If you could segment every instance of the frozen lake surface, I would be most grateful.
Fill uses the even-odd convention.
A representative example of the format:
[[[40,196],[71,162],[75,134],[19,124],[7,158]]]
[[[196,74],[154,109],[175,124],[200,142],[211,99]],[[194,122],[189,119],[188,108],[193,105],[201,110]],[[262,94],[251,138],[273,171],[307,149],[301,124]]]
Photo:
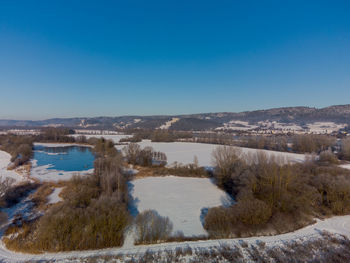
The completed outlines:
[[[31,176],[42,181],[49,181],[68,180],[75,174],[81,173],[82,174],[93,172],[93,166],[95,158],[94,154],[92,152],[90,147],[65,144],[61,146],[56,144],[35,144],[34,149],[34,155],[32,160],[33,168],[32,166]]]
[[[95,158],[89,147],[72,146],[58,147],[50,147],[46,146],[36,145],[34,148],[34,155],[33,159],[36,160],[37,166],[50,165],[49,169],[53,169],[63,171],[80,171],[87,170],[93,168],[93,163]]]

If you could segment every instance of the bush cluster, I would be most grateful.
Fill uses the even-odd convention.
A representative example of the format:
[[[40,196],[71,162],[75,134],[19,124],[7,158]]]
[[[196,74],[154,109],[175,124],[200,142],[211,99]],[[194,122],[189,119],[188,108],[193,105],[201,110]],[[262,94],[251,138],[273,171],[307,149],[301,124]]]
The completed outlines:
[[[156,243],[160,241],[165,241],[170,235],[172,231],[173,227],[171,222],[168,217],[163,217],[158,214],[155,210],[147,210],[139,214],[138,214],[135,220],[135,224],[137,237],[136,244],[149,244]]]
[[[300,164],[289,164],[272,157],[268,158],[265,154],[261,153],[254,156],[245,156],[236,149],[229,147],[218,147],[213,154],[217,168],[214,174],[218,185],[235,198],[237,203],[228,208],[220,207],[210,209],[205,219],[205,228],[214,236],[232,236],[249,235],[248,231],[258,233],[268,228],[275,233],[290,231],[310,222],[314,215],[320,215],[345,214],[350,213],[350,172],[340,168],[320,165],[316,162],[308,162]],[[287,223],[285,225],[278,223],[283,221]]]
[[[13,162],[13,167],[11,168],[14,168],[23,164],[24,164],[30,160],[33,154],[33,147],[34,137],[30,136],[22,136],[9,134],[7,135],[0,135],[0,150],[6,151],[7,152],[11,154],[11,162]]]
[[[139,144],[134,143],[130,143],[129,145],[123,148],[123,153],[126,159],[129,164],[144,166],[151,166],[155,164],[156,165],[164,166],[167,162],[167,158],[165,154],[161,152],[154,151],[152,147],[144,147],[142,150]]]
[[[124,232],[130,221],[130,217],[127,207],[128,198],[127,179],[122,173],[122,157],[116,152],[109,150],[109,143],[101,139],[96,150],[97,158],[94,165],[95,167],[94,174],[82,177],[77,175],[71,179],[61,194],[64,200],[49,208],[47,212],[40,218],[36,221],[22,227],[17,236],[10,238],[5,238],[6,245],[11,249],[31,252],[80,250],[98,248],[121,246],[124,240]]]

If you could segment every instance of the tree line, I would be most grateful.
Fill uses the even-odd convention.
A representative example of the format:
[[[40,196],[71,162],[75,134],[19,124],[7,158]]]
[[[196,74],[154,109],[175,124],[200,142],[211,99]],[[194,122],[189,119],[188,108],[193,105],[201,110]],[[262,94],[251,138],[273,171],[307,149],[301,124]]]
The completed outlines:
[[[153,142],[174,142],[180,139],[185,139],[192,138],[193,136],[191,132],[187,132],[173,131],[157,129],[155,130],[148,130],[144,129],[142,130],[136,129],[138,130],[132,130],[128,131],[134,135],[132,137],[126,138],[121,139],[120,142],[140,142],[143,140],[150,140]]]

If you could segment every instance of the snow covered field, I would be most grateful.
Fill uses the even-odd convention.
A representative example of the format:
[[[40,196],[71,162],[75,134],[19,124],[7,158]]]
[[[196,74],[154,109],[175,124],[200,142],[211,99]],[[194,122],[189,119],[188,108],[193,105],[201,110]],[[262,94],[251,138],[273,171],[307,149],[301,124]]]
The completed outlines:
[[[84,134],[74,134],[69,136],[75,137],[84,136],[88,139],[91,138],[102,138],[102,137],[106,139],[111,140],[115,143],[117,143],[123,138],[127,138],[132,137],[132,135],[118,134]]]
[[[176,162],[186,164],[193,163],[195,155],[198,159],[199,166],[212,166],[212,151],[220,145],[212,144],[195,143],[179,142],[168,143],[158,142],[152,142],[149,140],[144,140],[138,144],[142,147],[150,146],[154,148],[154,150],[163,152],[167,155],[168,165],[174,164],[172,163]],[[273,155],[283,157],[286,161],[295,162],[303,162],[305,159],[305,155],[292,153],[263,150],[253,149],[250,148],[236,147],[241,149],[243,154],[253,154],[260,151],[265,152],[269,156]],[[117,149],[121,150],[125,146],[121,145],[116,145]]]
[[[162,216],[168,216],[172,222],[174,227],[173,232],[178,231],[182,231],[185,236],[202,235],[208,234],[203,227],[201,221],[201,215],[202,209],[224,205],[230,205],[233,201],[230,196],[216,186],[207,178],[188,178],[172,176],[165,177],[150,177],[133,180],[130,184],[131,195],[135,201],[135,207],[139,213],[149,209],[154,209]]]
[[[310,133],[323,134],[329,134],[333,132],[337,132],[337,131],[346,127],[348,125],[344,124],[339,124],[332,122],[316,122],[308,124],[307,125],[308,128]]]
[[[228,122],[223,124],[224,126],[216,128],[215,130],[228,130],[245,131],[252,130],[257,128],[260,126],[254,125],[250,125],[249,122],[246,121],[232,120]]]
[[[20,182],[26,180],[26,179],[15,171],[13,170],[7,170],[8,165],[10,164],[11,156],[9,153],[0,150],[0,174],[1,180],[4,180],[6,178],[12,178],[16,182]]]

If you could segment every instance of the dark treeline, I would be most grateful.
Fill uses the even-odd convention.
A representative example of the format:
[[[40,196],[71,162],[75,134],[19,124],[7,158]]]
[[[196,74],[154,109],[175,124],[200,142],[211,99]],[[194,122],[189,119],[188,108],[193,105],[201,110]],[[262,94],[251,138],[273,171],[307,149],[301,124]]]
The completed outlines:
[[[189,164],[185,165],[175,165],[171,167],[159,167],[158,169],[154,169],[153,175],[157,176],[165,176],[172,175],[182,177],[211,177],[211,173],[204,168],[194,164]]]
[[[315,216],[341,215],[350,213],[350,171],[336,167],[320,165],[316,162],[309,160],[302,164],[287,164],[273,157],[269,158],[264,154],[260,153],[254,156],[243,156],[238,150],[228,147],[219,147],[213,154],[217,168],[214,174],[218,185],[235,198],[237,203],[229,207],[219,207],[210,209],[205,219],[205,227],[213,237],[231,237],[261,234],[273,234],[291,231],[310,223]]]
[[[34,222],[28,222],[23,224],[19,230],[17,225],[10,227],[7,232],[9,233],[18,231],[18,235],[11,238],[5,238],[4,241],[10,249],[31,252],[81,250],[88,249],[121,246],[124,240],[124,235],[125,229],[130,221],[130,217],[127,207],[128,198],[127,181],[127,177],[123,174],[122,163],[122,157],[115,149],[112,142],[100,139],[96,151],[97,157],[95,163],[95,167],[94,174],[89,176],[77,176],[68,182],[62,193],[64,201],[53,206],[39,219]]]
[[[139,142],[145,139],[150,140],[153,142],[173,142],[180,139],[185,139],[192,138],[192,135],[193,136],[191,132],[185,132],[173,131],[157,129],[158,130],[131,130],[127,132],[130,133],[134,134],[133,137],[120,139],[120,142]]]
[[[294,135],[244,135],[236,136],[230,133],[200,133],[195,135],[195,139],[191,141],[202,143],[208,143],[226,145],[230,145],[242,147],[280,151],[288,151],[298,153],[319,153],[331,147],[335,146],[337,138],[330,135],[316,135],[312,134]]]
[[[319,153],[326,150],[330,148],[336,144],[336,137],[327,135],[295,135],[292,139],[292,148],[294,152],[301,153]]]
[[[75,142],[75,138],[67,135],[74,134],[74,130],[68,128],[58,127],[48,127],[42,129],[40,134],[36,136],[36,141],[45,142],[65,142],[63,143],[71,142]]]

